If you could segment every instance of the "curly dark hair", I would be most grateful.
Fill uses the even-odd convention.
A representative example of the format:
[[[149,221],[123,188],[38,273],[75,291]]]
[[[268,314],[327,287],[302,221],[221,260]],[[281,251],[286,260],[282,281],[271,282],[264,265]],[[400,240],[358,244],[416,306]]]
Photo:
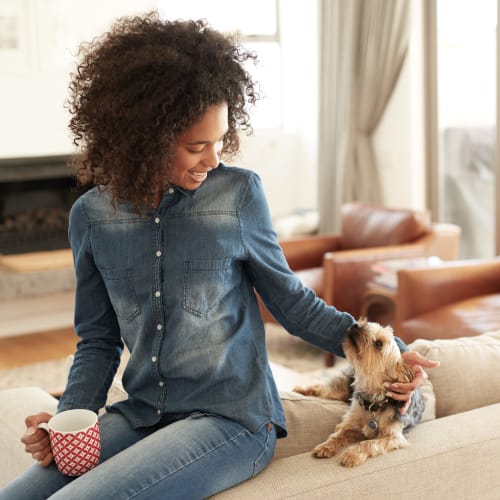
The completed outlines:
[[[226,101],[228,106],[228,130],[223,141],[222,156],[230,159],[239,149],[238,129],[251,131],[247,105],[253,105],[260,97],[252,78],[243,66],[244,61],[257,59],[255,54],[243,49],[233,39],[209,27],[205,21],[162,21],[156,11],[141,16],[118,19],[108,32],[79,48],[80,62],[71,77],[68,105],[72,117],[69,126],[74,136],[73,142],[80,152],[73,160],[79,183],[103,186],[111,192],[114,204],[129,201],[139,213],[153,204],[155,193],[168,185],[169,170],[175,145],[180,135],[203,116],[209,106]]]

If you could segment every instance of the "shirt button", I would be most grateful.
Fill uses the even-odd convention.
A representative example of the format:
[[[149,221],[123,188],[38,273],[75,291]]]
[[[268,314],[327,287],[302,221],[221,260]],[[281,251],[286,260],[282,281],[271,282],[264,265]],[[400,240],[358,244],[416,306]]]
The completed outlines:
[[[160,381],[159,384],[160,387],[163,387],[164,386],[164,382],[162,381]]]
[[[157,410],[156,414],[157,412],[157,415],[161,415],[161,410]]]
[[[153,363],[156,363],[157,362],[157,358],[156,356],[152,356],[151,360],[152,360]]]
[[[163,328],[161,324],[157,324],[156,329],[159,331],[163,330],[161,329]]]
[[[155,217],[154,221],[155,221],[156,224],[159,224],[160,223],[160,219],[159,217]]]
[[[169,193],[167,194],[171,194],[170,195],[174,193],[174,189],[173,188],[169,188],[167,192]]]
[[[162,253],[159,249],[157,252],[156,250],[156,256],[159,257],[160,257]]]
[[[155,297],[158,297],[156,298],[160,297],[161,294],[160,291],[156,291],[155,293]]]

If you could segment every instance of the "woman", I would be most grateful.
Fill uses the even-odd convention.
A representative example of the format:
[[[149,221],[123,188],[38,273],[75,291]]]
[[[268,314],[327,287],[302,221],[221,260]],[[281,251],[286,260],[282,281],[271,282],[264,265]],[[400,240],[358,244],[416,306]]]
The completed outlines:
[[[220,155],[230,156],[238,150],[238,129],[250,128],[246,106],[259,99],[252,81],[241,65],[254,57],[202,22],[163,22],[154,14],[117,21],[112,30],[86,47],[78,70],[71,81],[70,124],[76,143],[84,152],[79,169],[79,180],[96,186],[78,199],[71,210],[69,232],[77,276],[75,326],[80,339],[58,411],[74,408],[101,409],[116,371],[124,343],[131,354],[122,379],[129,398],[108,408],[100,418],[102,449],[100,465],[76,479],[63,476],[55,468],[47,434],[36,426],[51,416],[45,413],[26,417],[25,449],[39,462],[0,493],[1,498],[132,498],[204,498],[259,474],[271,460],[277,438],[286,436],[285,417],[267,359],[263,325],[255,296],[255,289],[278,321],[293,334],[338,355],[344,335],[355,319],[328,306],[294,277],[278,245],[259,177],[250,171],[222,165]],[[407,401],[425,376],[421,367],[433,365],[413,353],[406,353],[407,361],[415,365],[415,381],[400,388],[395,397]]]

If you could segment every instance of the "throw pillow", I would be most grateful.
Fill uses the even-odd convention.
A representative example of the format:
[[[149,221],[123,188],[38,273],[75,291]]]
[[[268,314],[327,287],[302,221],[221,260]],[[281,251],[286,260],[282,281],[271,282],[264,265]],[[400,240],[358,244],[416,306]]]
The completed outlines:
[[[442,417],[500,402],[500,378],[497,373],[500,365],[500,331],[496,331],[477,336],[443,340],[417,340],[411,344],[410,349],[417,351],[427,358],[440,361],[440,367],[426,370],[433,385],[436,396],[436,417]]]

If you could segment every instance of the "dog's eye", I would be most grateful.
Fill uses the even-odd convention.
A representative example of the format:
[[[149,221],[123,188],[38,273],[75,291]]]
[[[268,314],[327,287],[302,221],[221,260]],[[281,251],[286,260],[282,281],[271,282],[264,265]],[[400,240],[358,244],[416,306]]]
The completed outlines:
[[[383,342],[380,340],[375,340],[374,343],[374,345],[377,350],[381,350],[383,347]]]

